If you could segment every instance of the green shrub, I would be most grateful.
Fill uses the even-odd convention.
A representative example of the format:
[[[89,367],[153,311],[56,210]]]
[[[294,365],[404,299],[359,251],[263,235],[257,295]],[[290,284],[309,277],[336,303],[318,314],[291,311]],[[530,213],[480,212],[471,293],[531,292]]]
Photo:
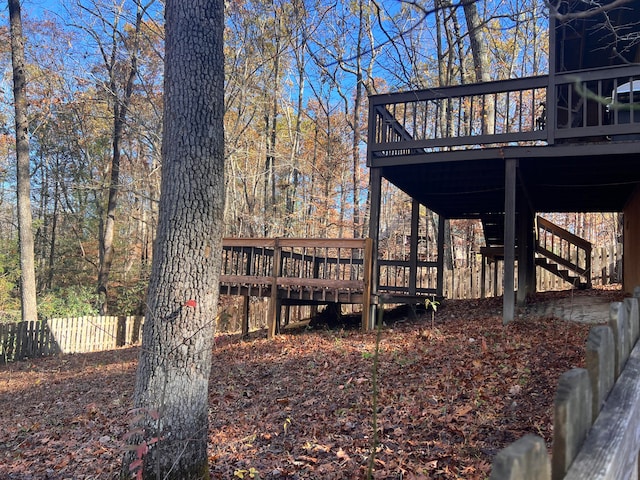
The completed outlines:
[[[38,313],[40,318],[55,318],[68,317],[91,316],[98,314],[99,297],[95,292],[95,288],[83,286],[71,286],[52,290],[42,294],[38,300]]]

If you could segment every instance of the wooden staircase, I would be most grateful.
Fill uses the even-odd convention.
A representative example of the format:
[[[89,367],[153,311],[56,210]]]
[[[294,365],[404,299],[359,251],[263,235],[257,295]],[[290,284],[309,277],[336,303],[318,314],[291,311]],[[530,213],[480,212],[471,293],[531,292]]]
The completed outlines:
[[[583,276],[575,274],[570,270],[566,268],[562,268],[559,264],[555,263],[544,256],[540,256],[535,258],[535,264],[555,275],[579,289],[585,289],[589,286],[588,282],[583,280]]]
[[[592,246],[590,242],[537,215],[536,220],[536,257],[535,264],[561,278],[575,287],[582,289],[591,288],[591,258]]]
[[[586,240],[537,215],[536,220],[536,231],[535,264],[564,280],[576,288],[583,289],[591,287],[591,256],[592,244]],[[503,250],[504,226],[503,215],[493,215],[482,218],[486,246],[482,250],[483,254],[491,260],[503,259]]]

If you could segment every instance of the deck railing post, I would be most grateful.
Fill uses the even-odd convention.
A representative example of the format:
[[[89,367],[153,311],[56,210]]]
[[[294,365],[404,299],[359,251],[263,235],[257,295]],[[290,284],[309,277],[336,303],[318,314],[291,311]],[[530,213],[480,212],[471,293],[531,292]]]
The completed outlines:
[[[278,288],[278,279],[281,274],[281,267],[282,249],[279,243],[279,239],[277,237],[274,241],[274,245],[272,271],[272,278],[268,324],[268,338],[273,338],[277,332],[279,315],[280,304]]]
[[[363,277],[364,283],[362,305],[362,330],[366,331],[372,328],[371,315],[373,302],[372,301],[373,261],[374,252],[372,239],[366,238],[364,241]]]

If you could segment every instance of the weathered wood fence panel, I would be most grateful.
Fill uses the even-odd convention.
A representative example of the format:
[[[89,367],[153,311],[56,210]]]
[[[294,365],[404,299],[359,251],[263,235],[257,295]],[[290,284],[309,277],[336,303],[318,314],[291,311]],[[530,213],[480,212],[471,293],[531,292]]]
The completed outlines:
[[[593,326],[587,339],[586,352],[586,369],[574,369],[561,376],[554,401],[554,434],[551,459],[548,455],[542,439],[533,435],[528,435],[500,452],[494,459],[491,480],[623,480],[639,478],[638,460],[640,449],[640,328],[639,300],[640,288],[636,288],[633,298],[611,304],[609,326]]]
[[[107,350],[139,342],[141,337],[141,328],[143,321],[143,317],[135,316],[101,316],[95,317],[61,318],[5,324],[0,324],[0,363],[62,353],[84,353]]]

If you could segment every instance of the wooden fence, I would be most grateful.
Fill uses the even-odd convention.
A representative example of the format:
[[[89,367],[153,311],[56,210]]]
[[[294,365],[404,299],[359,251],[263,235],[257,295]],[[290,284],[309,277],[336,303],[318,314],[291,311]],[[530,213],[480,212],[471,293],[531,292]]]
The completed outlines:
[[[456,267],[453,271],[445,269],[443,290],[445,298],[452,299],[464,299],[481,298],[481,265],[479,261],[470,267]],[[614,284],[622,282],[622,245],[607,247],[595,247],[591,253],[591,283],[595,286]],[[501,260],[490,264],[486,274],[485,287],[485,296],[489,297],[503,295],[502,281],[504,264]],[[565,290],[572,287],[568,283],[544,269],[537,267],[537,292],[546,291]],[[435,272],[432,279],[428,282],[435,282]],[[517,272],[515,276],[517,282]]]
[[[586,369],[574,368],[560,377],[554,401],[554,434],[551,457],[549,457],[544,440],[536,435],[527,435],[503,450],[494,458],[491,479],[510,480],[622,480],[639,478],[640,426],[640,347],[640,319],[639,308],[640,288],[636,288],[633,298],[611,304],[609,325],[596,326],[591,329],[586,344]]]
[[[0,363],[62,353],[84,353],[108,350],[122,346],[139,343],[141,336],[141,328],[143,321],[143,317],[135,316],[103,316],[96,317],[62,318],[4,324],[0,324]]]

